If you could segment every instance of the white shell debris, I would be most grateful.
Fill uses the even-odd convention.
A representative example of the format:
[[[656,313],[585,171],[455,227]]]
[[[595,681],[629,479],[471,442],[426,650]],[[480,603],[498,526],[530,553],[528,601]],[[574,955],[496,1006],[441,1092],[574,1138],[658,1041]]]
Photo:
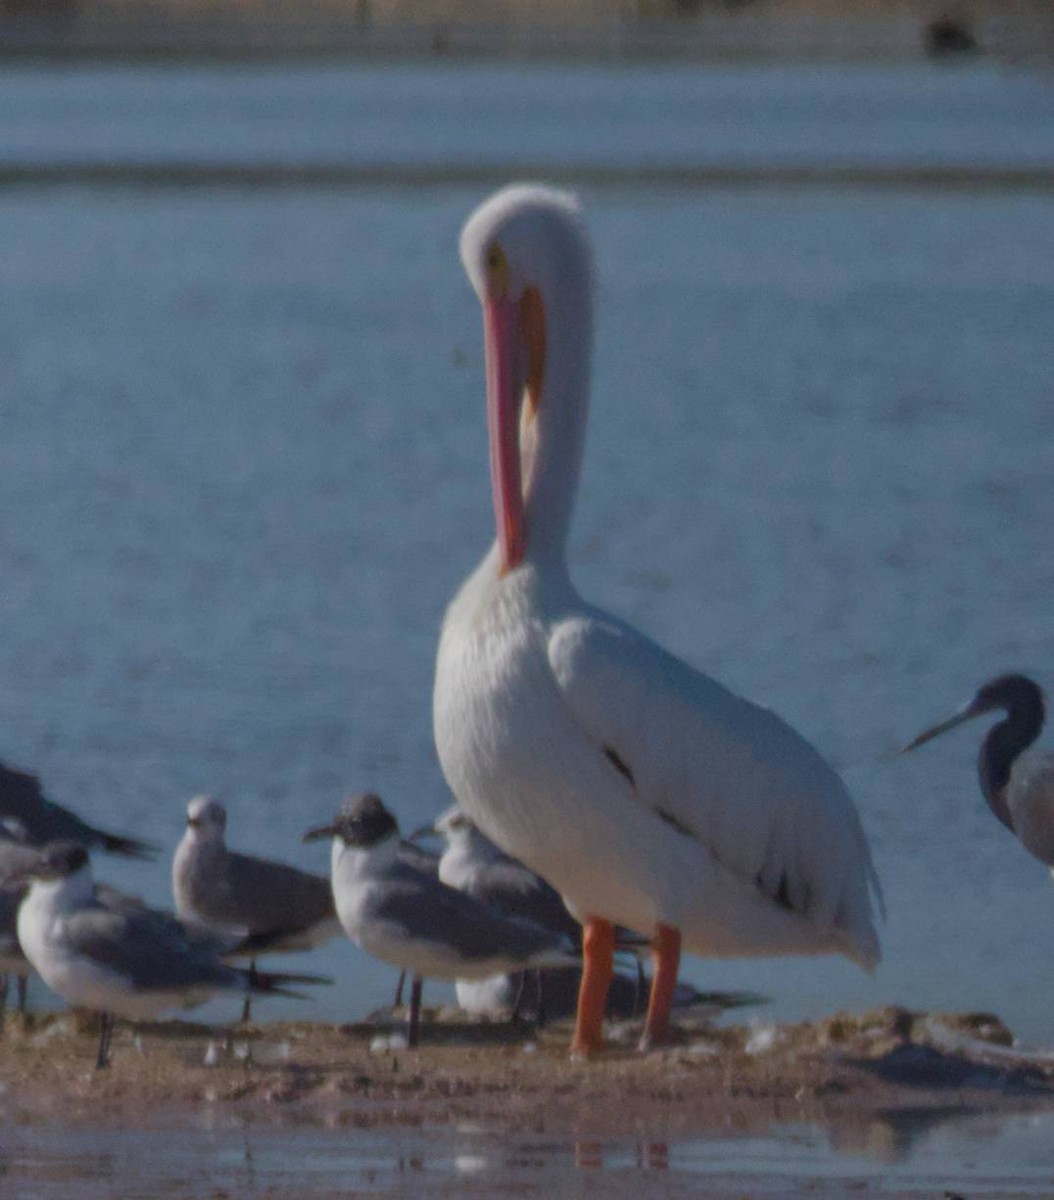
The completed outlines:
[[[779,1029],[773,1024],[754,1026],[744,1048],[745,1053],[749,1055],[755,1055],[769,1052],[776,1046],[781,1037]]]
[[[390,1034],[376,1036],[371,1040],[369,1048],[371,1053],[381,1053],[406,1050],[408,1046],[408,1041],[405,1034],[398,1032]]]

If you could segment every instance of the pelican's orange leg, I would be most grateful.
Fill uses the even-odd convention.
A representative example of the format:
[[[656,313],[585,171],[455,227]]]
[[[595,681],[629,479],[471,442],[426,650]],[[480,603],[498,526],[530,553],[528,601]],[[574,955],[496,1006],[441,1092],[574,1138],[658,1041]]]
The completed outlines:
[[[681,948],[681,935],[679,930],[659,923],[652,946],[654,971],[645,1026],[640,1043],[640,1049],[647,1050],[668,1040],[669,1032],[669,1019],[679,967]]]
[[[586,1057],[602,1049],[603,1045],[602,1027],[609,987],[612,979],[615,941],[614,926],[609,920],[590,916],[585,922],[583,936],[583,972],[579,993],[576,1024],[571,1050],[572,1057]]]

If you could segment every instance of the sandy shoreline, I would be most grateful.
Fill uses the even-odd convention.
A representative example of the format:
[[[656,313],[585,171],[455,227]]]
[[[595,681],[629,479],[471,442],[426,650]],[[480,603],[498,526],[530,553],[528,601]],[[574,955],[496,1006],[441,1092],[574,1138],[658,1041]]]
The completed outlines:
[[[497,1130],[557,1127],[599,1137],[630,1133],[644,1125],[672,1136],[796,1121],[825,1123],[899,1113],[1049,1110],[1054,1104],[1054,1056],[1033,1056],[1010,1048],[1011,1035],[997,1019],[983,1015],[928,1016],[889,1008],[794,1025],[686,1023],[679,1045],[643,1057],[633,1050],[632,1031],[598,1060],[579,1064],[567,1060],[567,1027],[547,1028],[540,1037],[503,1025],[431,1024],[420,1050],[377,1048],[377,1025],[263,1024],[235,1034],[233,1050],[225,1050],[206,1027],[174,1023],[117,1032],[111,1069],[92,1071],[95,1046],[90,1019],[62,1014],[23,1021],[10,1017],[0,1047],[0,1117],[21,1122],[109,1122],[135,1127],[160,1118],[176,1123],[201,1113],[203,1105],[263,1121],[325,1127],[407,1126],[468,1120],[484,1121]]]

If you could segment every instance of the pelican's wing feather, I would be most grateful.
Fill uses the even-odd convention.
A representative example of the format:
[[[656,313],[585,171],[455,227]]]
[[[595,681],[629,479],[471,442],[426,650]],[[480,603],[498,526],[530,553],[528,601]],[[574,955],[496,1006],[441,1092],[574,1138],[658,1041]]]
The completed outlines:
[[[556,621],[549,630],[549,659],[565,703],[582,730],[630,782],[639,800],[686,834],[699,840],[717,861],[745,881],[751,881],[776,902],[803,915],[820,928],[842,927],[857,942],[861,961],[876,962],[879,952],[872,921],[872,890],[880,897],[878,881],[857,812],[839,776],[810,744],[773,712],[744,700],[675,657],[630,626],[594,610]]]

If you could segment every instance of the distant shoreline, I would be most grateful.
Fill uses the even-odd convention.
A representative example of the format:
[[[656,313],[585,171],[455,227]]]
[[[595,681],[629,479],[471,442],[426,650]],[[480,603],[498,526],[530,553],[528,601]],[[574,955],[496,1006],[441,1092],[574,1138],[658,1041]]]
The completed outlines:
[[[1033,55],[1054,44],[1054,15],[1026,5],[850,6],[850,10],[799,5],[747,4],[734,8],[702,7],[688,15],[641,15],[611,2],[604,15],[589,3],[563,10],[580,16],[557,19],[548,3],[493,5],[484,21],[477,6],[451,3],[395,7],[365,0],[338,8],[325,3],[278,4],[229,0],[205,7],[162,0],[128,0],[122,3],[79,3],[75,0],[52,0],[51,4],[9,0],[0,10],[0,58],[39,61],[205,59],[248,63],[278,59],[461,59],[732,62],[743,61],[920,61],[927,57],[958,58],[979,52],[1014,58]],[[943,34],[935,23],[947,22]]]
[[[723,164],[623,166],[543,164],[474,163],[437,165],[255,162],[220,164],[201,162],[119,162],[7,162],[0,164],[0,190],[22,187],[61,187],[183,189],[327,188],[341,190],[365,188],[418,187],[499,186],[511,177],[542,178],[568,187],[611,188],[649,186],[655,188],[881,188],[918,191],[1054,192],[1054,167],[1042,164],[1028,166],[860,164],[749,165],[733,166]]]

